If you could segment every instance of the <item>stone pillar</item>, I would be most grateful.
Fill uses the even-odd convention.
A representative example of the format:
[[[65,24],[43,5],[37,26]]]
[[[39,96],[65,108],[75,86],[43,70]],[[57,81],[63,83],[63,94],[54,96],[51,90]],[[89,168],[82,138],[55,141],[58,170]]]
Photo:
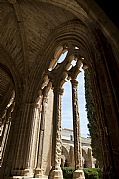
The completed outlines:
[[[24,105],[23,113],[22,113],[23,115],[21,119],[22,124],[20,124],[18,131],[18,142],[15,144],[18,145],[18,146],[15,151],[16,154],[14,160],[13,164],[14,164],[13,168],[11,172],[13,176],[17,175],[18,176],[26,176],[33,177],[34,175],[34,169],[36,161],[37,145],[37,138],[39,131],[40,127],[40,112],[39,105],[34,103],[28,103]]]
[[[73,124],[74,140],[74,150],[75,166],[75,170],[73,174],[73,179],[83,179],[85,178],[84,173],[82,169],[82,155],[81,144],[80,129],[80,120],[78,108],[78,95],[77,90],[78,82],[74,79],[71,80],[72,90],[72,99],[73,115]]]
[[[5,178],[9,178],[9,176],[13,177],[13,178],[17,177],[17,179],[21,178],[21,176],[24,177],[34,177],[34,170],[36,162],[37,146],[37,136],[40,124],[39,104],[34,103],[30,102],[25,102],[18,105],[17,108],[16,115],[12,120],[10,133],[10,137],[9,141],[5,155],[2,167],[1,168],[1,179]]]
[[[4,156],[4,152],[5,150],[8,137],[11,123],[11,121],[7,120],[9,121],[5,121],[3,129],[2,133],[3,131],[3,133],[1,137],[1,145],[0,158],[0,164],[1,164]]]
[[[14,109],[14,103],[13,103],[6,109],[4,117],[6,119],[2,119],[4,120],[3,124],[4,122],[3,127],[1,139],[1,144],[0,159],[0,164],[1,166],[4,155],[7,142],[9,134],[11,123],[11,119],[12,113]]]
[[[63,179],[63,176],[62,171],[60,166],[61,164],[61,156],[62,148],[61,131],[61,97],[63,93],[63,89],[61,87],[57,86],[55,86],[54,89],[54,96],[53,113],[53,127],[52,144],[52,159],[51,163],[52,167],[50,172],[49,175],[49,179]]]
[[[46,108],[48,98],[47,100],[47,95],[46,93],[43,97],[42,104],[41,119],[41,121],[40,127],[39,138],[38,151],[37,160],[35,172],[35,178],[39,178],[39,177],[43,176],[42,161],[43,147],[44,137],[45,123]]]
[[[2,164],[3,156],[4,158],[4,153],[7,141],[7,140],[9,133],[10,126],[11,122],[9,121],[5,121],[4,125],[1,127],[3,127],[2,136],[0,136],[1,141],[0,142],[0,166]]]

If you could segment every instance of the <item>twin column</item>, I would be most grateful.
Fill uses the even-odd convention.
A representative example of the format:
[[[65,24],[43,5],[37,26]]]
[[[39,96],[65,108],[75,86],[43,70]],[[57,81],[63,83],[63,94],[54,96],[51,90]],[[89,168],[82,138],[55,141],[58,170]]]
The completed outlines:
[[[34,173],[36,177],[40,177],[40,173],[42,158],[42,143],[44,130],[43,125],[44,127],[44,120],[46,99],[43,100],[42,109],[42,113],[41,120],[40,120],[39,112],[39,107],[36,105],[30,103],[26,104],[22,107],[22,111],[19,111],[18,119],[15,120],[14,129],[15,134],[13,142],[15,154],[12,150],[12,154],[13,155],[9,158],[9,162],[12,158],[12,164],[11,168],[12,168],[11,174],[14,176],[17,175],[21,176],[19,175],[34,177]],[[63,93],[63,89],[60,85],[56,85],[53,90],[54,94],[53,116],[53,123],[52,144],[52,168],[49,175],[49,179],[63,179],[63,176],[62,171],[60,166],[61,164],[62,141],[61,138],[61,98]],[[82,169],[81,171],[82,166],[81,157],[81,149],[80,132],[80,128],[79,126],[80,122],[78,108],[78,101],[77,88],[78,82],[75,80],[71,80],[72,88],[72,97],[73,117],[74,139],[74,146],[75,162],[75,166],[74,179],[79,178],[84,179],[84,175]],[[38,138],[38,132],[35,132],[38,126],[39,126],[41,126],[40,133],[39,138],[40,146],[38,150],[37,136]],[[38,158],[36,163],[36,156],[35,156],[38,151]],[[34,166],[36,166],[35,173],[34,172]]]
[[[62,150],[61,131],[61,97],[63,93],[63,89],[60,87],[56,86],[54,89],[54,97],[53,116],[53,126],[52,145],[52,168],[49,175],[49,179],[63,179],[62,171],[60,166],[61,164],[61,154]],[[81,147],[80,128],[80,120],[78,108],[78,90],[77,92],[78,82],[75,80],[71,80],[72,88],[72,99],[73,117],[73,122],[74,140],[74,148],[75,166],[75,173],[74,171],[73,178],[76,179],[85,179],[84,174],[82,168],[82,151]]]

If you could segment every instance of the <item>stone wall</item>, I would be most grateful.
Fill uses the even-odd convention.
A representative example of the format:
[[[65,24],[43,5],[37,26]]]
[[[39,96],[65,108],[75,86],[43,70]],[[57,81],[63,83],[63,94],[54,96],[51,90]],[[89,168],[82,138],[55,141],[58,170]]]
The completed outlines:
[[[74,167],[75,163],[74,162],[74,147],[73,130],[71,129],[62,129],[62,146],[63,144],[62,151],[62,161],[63,163],[61,164],[69,166]],[[92,155],[91,140],[92,139],[88,138],[81,137],[81,141],[82,153],[82,157],[83,167],[95,168],[96,160]],[[65,162],[66,160],[66,164]]]

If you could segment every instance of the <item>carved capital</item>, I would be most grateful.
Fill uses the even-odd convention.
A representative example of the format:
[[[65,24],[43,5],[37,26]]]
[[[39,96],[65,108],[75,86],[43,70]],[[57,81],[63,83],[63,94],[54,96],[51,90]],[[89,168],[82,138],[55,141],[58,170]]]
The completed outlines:
[[[80,69],[82,62],[79,60],[78,60],[75,66],[72,67],[68,72],[68,74],[69,78],[74,79],[76,79],[79,73],[81,72]]]
[[[43,98],[43,104],[47,104],[48,102],[48,98],[49,97],[45,96]]]
[[[74,88],[77,88],[78,84],[78,81],[76,79],[72,79],[71,82]]]
[[[52,86],[52,82],[49,82],[47,86],[44,87],[43,92],[43,96],[44,98],[48,96],[48,93]]]
[[[64,89],[60,87],[56,86],[57,87],[54,87],[53,91],[56,93],[60,94],[58,95],[63,95]]]
[[[59,90],[58,88],[58,93],[61,95],[63,95],[64,90],[65,89],[61,88]]]

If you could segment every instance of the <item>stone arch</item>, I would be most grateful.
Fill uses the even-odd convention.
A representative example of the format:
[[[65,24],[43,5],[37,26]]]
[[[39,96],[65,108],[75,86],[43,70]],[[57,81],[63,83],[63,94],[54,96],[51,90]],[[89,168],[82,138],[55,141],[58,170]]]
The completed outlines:
[[[0,95],[1,99],[0,100],[1,100],[0,107],[0,113],[1,115],[3,111],[4,113],[4,110],[6,107],[12,95],[14,88],[14,82],[11,74],[8,69],[8,67],[7,69],[4,65],[0,64],[0,69],[1,77],[0,75],[1,81],[1,86],[4,81],[4,85],[5,84],[3,88],[2,87],[2,92],[0,93],[1,97]],[[7,89],[7,94],[6,92]],[[5,86],[6,85],[6,88]]]
[[[92,153],[91,148],[85,148],[87,149],[82,148],[82,154],[84,161],[84,165],[83,163],[85,169],[86,168],[92,168],[92,161],[93,163],[92,158]]]
[[[83,163],[84,161],[83,166],[85,169],[87,166],[87,155],[86,150],[82,148],[82,156],[84,160]]]
[[[72,12],[72,13],[77,14],[77,18],[80,19],[85,22],[85,25],[88,24],[88,30],[90,25],[92,25],[90,24],[92,22],[93,25],[95,26],[95,25],[97,25],[97,23],[93,22],[94,21],[94,19],[96,19],[97,22],[99,18],[96,17],[100,17],[103,16],[103,18],[102,19],[104,19],[105,16],[105,19],[107,19],[108,22],[108,19],[100,9],[98,6],[96,6],[95,2],[93,2],[91,3],[91,6],[90,6],[90,3],[87,2],[86,3],[79,0],[79,1],[76,2],[78,4],[78,6],[75,4],[75,2],[72,3],[69,3],[67,4],[67,2],[66,1],[62,3],[62,2],[60,2],[56,0],[56,1],[51,1],[49,0],[49,1],[44,1],[45,3],[49,3],[49,4],[55,5],[55,6],[58,6],[62,8],[67,9],[69,11]],[[48,43],[46,43],[46,49],[44,49],[45,52],[44,53],[47,54],[48,52],[47,50],[48,48],[51,49],[53,51],[53,48],[52,49],[51,48],[49,48],[50,46],[52,46],[52,44],[55,43],[52,41],[52,44],[49,45],[49,47],[47,46],[47,44],[49,44],[49,41],[51,40],[51,37],[50,40],[48,41]],[[87,14],[89,14],[89,12],[87,11],[88,9],[87,7],[90,7],[91,10],[93,11],[90,11],[92,13],[90,15],[91,17],[90,19],[89,18],[87,18]],[[33,72],[29,75],[32,76],[33,74],[34,78],[33,79],[35,78],[38,78],[34,76],[37,76],[35,73],[37,73],[38,70],[35,68],[35,70],[34,69],[35,73]],[[101,24],[101,26],[104,26],[105,27],[106,26],[106,28],[108,28],[108,25],[107,26],[105,25],[105,23],[103,22],[103,20],[100,21],[98,23]],[[36,87],[34,88],[33,86],[30,87],[30,92],[32,94],[32,96],[34,95],[33,93],[34,89],[36,89]],[[110,33],[111,35],[113,34],[110,32],[107,33],[107,31],[104,30],[104,28],[101,29],[102,31],[105,32],[105,34],[107,33],[107,36],[110,37],[109,34]],[[46,57],[43,56],[43,58],[41,58],[41,61],[43,61],[43,59],[45,59],[45,58],[48,59],[48,56]],[[99,16],[97,16],[97,8],[100,13],[100,15]],[[86,20],[83,19],[81,19],[81,17],[85,17],[86,18]],[[37,91],[40,88],[37,86]],[[42,76],[43,74],[40,73],[39,75]],[[37,97],[34,96],[34,99],[33,100]],[[111,22],[109,21],[109,23],[106,24],[109,24]],[[112,27],[114,26],[111,24]],[[96,7],[96,10],[95,10],[95,7]],[[33,82],[31,82],[31,85]],[[116,31],[116,29],[114,29]],[[35,84],[33,84],[34,86]],[[81,14],[80,14],[81,11]],[[54,33],[53,33],[54,36]],[[80,9],[80,11],[79,10]],[[92,15],[92,14],[94,14]],[[93,19],[93,18],[95,18]],[[79,38],[77,37],[77,38]],[[113,40],[111,39],[111,40]],[[41,83],[43,83],[41,82]],[[35,94],[35,95],[37,95]],[[65,6],[66,5],[66,6]],[[80,8],[81,8],[81,9]],[[92,17],[93,16],[93,17]],[[94,27],[95,28],[95,27]],[[111,28],[110,28],[111,29]],[[108,31],[109,31],[109,30]],[[115,38],[115,37],[114,37]],[[51,55],[52,56],[52,55]]]
[[[80,28],[78,28],[81,24],[77,27],[74,29],[74,23],[72,22],[78,22],[78,20],[70,22],[68,27],[71,28],[71,32],[69,34],[70,29],[68,28],[68,32],[67,30],[67,26],[65,23],[64,26],[53,32],[54,36],[50,38],[50,44],[48,39],[47,43],[47,46],[46,51],[43,52],[47,55],[44,57],[42,56],[43,59],[51,59],[55,51],[56,47],[62,43],[66,43],[66,42],[74,44],[79,47],[81,43],[82,50],[81,52],[89,66],[89,69],[92,75],[92,83],[94,90],[95,100],[96,98],[95,104],[97,105],[98,117],[98,123],[103,133],[106,133],[103,129],[105,125],[109,125],[106,121],[111,117],[107,117],[109,113],[105,113],[105,109],[100,106],[99,103],[101,103],[105,106],[106,110],[109,110],[109,105],[107,106],[106,102],[108,99],[109,103],[107,104],[111,104],[111,102],[108,97],[104,95],[103,91],[107,91],[107,96],[110,96],[110,92],[112,92],[112,97],[114,93],[115,95],[115,90],[112,85],[111,80],[112,75],[110,74],[109,73],[108,68],[110,68],[110,64],[108,62],[108,65],[106,59],[110,58],[111,63],[116,62],[115,57],[111,46],[106,38],[100,29],[100,27],[95,24],[90,24],[90,28],[85,28],[87,27],[83,26],[84,29],[83,33]],[[34,86],[32,86],[31,93],[34,99],[36,98],[35,95],[37,95],[37,91],[40,87],[42,83],[43,78],[42,77],[38,84],[37,82],[39,81],[35,81],[37,84],[34,83]],[[112,152],[111,156],[108,153],[107,156],[103,155],[103,159],[107,161],[108,163],[112,163],[112,167],[114,162],[115,154]],[[39,67],[38,65],[35,74],[39,76],[43,76],[47,70],[49,62],[48,60],[47,63],[45,67],[44,72],[42,70],[42,75],[41,73],[41,69],[39,72]],[[112,111],[112,119],[116,121],[113,123],[116,128],[117,134],[118,136],[118,127],[117,122],[118,124],[117,116]],[[110,138],[110,136],[107,137],[107,143],[109,144],[108,148],[112,151],[112,146],[110,145],[110,141],[115,143],[115,139],[112,137],[115,135],[111,136],[113,139]],[[114,107],[117,109],[116,103],[117,105],[116,98],[115,99],[115,100],[114,106],[111,105],[112,110],[115,110]],[[102,139],[102,141],[104,149],[102,150],[110,150],[105,148],[104,144]],[[90,37],[89,39],[86,34],[88,33],[89,31]],[[102,83],[102,78],[106,79],[104,80],[103,81],[103,86]],[[116,80],[118,78],[116,74],[115,76]],[[47,53],[48,48],[50,52],[48,53]],[[102,72],[100,75],[100,71]],[[107,79],[109,79],[108,83]],[[105,117],[106,115],[106,119],[105,121]],[[99,88],[96,87],[99,86]],[[108,51],[109,53],[106,52]]]
[[[89,57],[89,55],[87,50],[84,49],[90,49],[89,39],[88,39],[86,34],[88,29],[78,20],[74,20],[64,24],[63,24],[55,30],[53,32],[51,37],[47,40],[46,47],[43,54],[41,58],[41,60],[42,62],[45,58],[46,60],[47,61],[44,61],[45,66],[44,64],[45,69],[42,71],[42,75],[41,73],[41,69],[39,72],[39,67],[41,66],[37,65],[37,67],[33,70],[35,71],[29,75],[33,75],[34,72],[34,74],[36,77],[33,78],[33,80],[37,78],[37,76],[42,76],[41,80],[40,81],[36,81],[35,80],[36,84],[34,82],[33,86],[31,86],[30,90],[32,91],[31,93],[33,98],[35,99],[36,98],[35,95],[37,95],[37,92],[34,91],[39,90],[42,83],[44,74],[48,72],[47,71],[50,61],[54,55],[56,48],[60,45],[67,43],[71,43],[76,46],[81,46],[81,54],[82,56],[86,56],[86,52],[87,53]],[[83,31],[82,32],[82,27],[85,30]],[[90,64],[89,62],[89,65],[92,65],[92,63]],[[47,60],[48,58],[50,60]],[[74,28],[75,25],[75,30]]]
[[[77,0],[70,3],[69,2],[68,0],[64,2],[60,2],[57,0],[52,1],[50,0],[46,1],[46,0],[43,2],[48,3],[57,6],[62,7],[60,8],[66,9],[76,15],[76,16],[79,20],[81,18],[83,20],[88,17],[99,24],[103,32],[110,41],[115,44],[115,45],[118,49],[119,37],[115,35],[118,34],[118,30],[109,19],[102,9],[98,6],[94,0],[91,1],[91,3],[87,1],[85,2],[81,0]],[[106,20],[106,24],[105,22]]]
[[[2,54],[0,54],[0,58],[1,56],[4,60],[4,64],[3,62],[2,64],[0,60],[0,102],[1,100],[0,107],[0,128],[2,128],[2,130],[0,136],[0,167],[4,159],[4,155],[6,151],[6,147],[8,146],[8,139],[10,135],[11,125],[12,120],[13,118],[15,106],[15,85],[14,78],[11,72],[5,63],[6,61],[6,60]]]
[[[92,156],[92,152],[91,148],[88,148],[87,155],[88,153],[88,157],[91,157]]]
[[[61,157],[63,160],[63,166],[66,166],[67,164],[67,168],[68,167],[70,163],[69,154],[69,153],[65,146],[62,146],[62,157]],[[63,158],[63,156],[64,156],[64,157]]]
[[[32,119],[31,117],[29,121],[28,115],[25,116],[27,110],[30,118],[31,110],[32,106],[38,95],[43,79],[44,75],[47,71],[50,59],[51,59],[55,52],[56,47],[60,44],[67,42],[81,46],[81,55],[85,56],[86,62],[90,66],[89,70],[91,71],[94,96],[94,98],[97,114],[97,123],[98,123],[103,146],[103,155],[104,159],[105,167],[108,172],[118,174],[118,170],[119,162],[118,160],[119,156],[119,150],[118,148],[119,144],[118,139],[119,133],[118,126],[119,128],[118,115],[118,103],[119,105],[118,96],[118,87],[116,83],[119,79],[118,74],[118,66],[112,46],[118,48],[118,44],[119,40],[116,36],[114,32],[118,32],[114,29],[111,31],[107,29],[110,29],[109,23],[105,23],[106,19],[105,17],[103,21],[104,14],[101,15],[101,11],[96,9],[92,2],[88,4],[88,0],[86,3],[79,0],[71,2],[67,1],[68,0],[60,2],[57,0],[52,1],[48,1],[48,2],[61,7],[68,10],[70,9],[76,16],[80,20],[71,21],[67,22],[70,24],[62,24],[56,29],[52,30],[49,38],[46,43],[44,49],[45,49],[40,60],[41,65],[38,63],[28,77],[29,77],[31,83],[28,92],[28,96],[25,102],[26,107],[23,116],[24,125],[19,119],[21,126],[27,127],[25,129],[26,132],[28,127],[26,124],[27,123],[26,118],[27,118],[29,126],[29,129],[32,129]],[[22,87],[23,78],[17,74],[17,72],[13,70],[16,78],[15,83],[16,83],[17,93],[21,95]],[[79,17],[81,14],[78,13],[80,7],[74,6],[79,3],[87,13],[86,17],[92,17],[90,18],[84,18],[85,15]],[[32,138],[28,137],[28,145],[30,145],[29,141],[32,141]],[[30,130],[25,137],[30,136]],[[21,147],[22,149],[27,147],[21,144]],[[18,147],[18,154],[21,155],[21,154]],[[26,137],[22,143],[25,144]],[[19,24],[22,22],[17,19]],[[16,1],[8,1],[11,2],[16,3]],[[93,9],[94,13],[90,10],[88,9]],[[77,28],[77,26],[77,22],[81,22],[79,23]],[[23,161],[27,165],[27,161]],[[90,33],[90,38],[87,37]],[[21,139],[18,143],[22,144],[21,143]],[[26,149],[25,152],[28,157]],[[20,168],[23,167],[21,163]],[[92,6],[94,8],[88,8]],[[109,45],[111,41],[112,45]],[[11,64],[11,70],[13,68]],[[17,146],[16,144],[15,148],[16,150]],[[17,158],[19,156],[16,153]],[[96,11],[99,12],[97,15]],[[70,34],[69,31],[69,26],[70,28]],[[19,81],[19,83],[16,82]]]
[[[15,126],[13,124],[15,121],[17,116],[19,112],[19,108],[23,95],[23,77],[20,72],[18,68],[16,66],[13,59],[12,58],[2,46],[0,44],[0,69],[3,70],[6,75],[6,79],[9,81],[8,88],[7,90],[6,88],[6,93],[7,95],[4,103],[0,104],[0,107],[3,112],[6,111],[6,116],[11,118],[9,121],[8,118],[4,126],[5,132],[3,138],[5,135],[4,145],[3,143],[4,148],[2,150],[2,155],[0,161],[0,165],[4,166],[5,165],[8,158],[9,149],[11,145],[12,142],[13,144],[13,138],[12,138]],[[14,100],[13,102],[9,107],[7,106],[13,93],[14,93]],[[0,169],[0,173],[1,172],[4,170]],[[17,125],[17,126],[21,127],[18,125]],[[2,109],[1,107],[2,105]],[[5,153],[5,157],[4,155]]]
[[[21,75],[19,71],[13,62],[13,61],[12,57],[8,55],[7,51],[0,45],[0,67],[4,69],[11,79],[13,84],[14,84],[14,88],[16,96],[15,98],[18,99],[18,102],[21,98],[22,93],[22,89],[23,85],[22,87],[23,80]],[[18,96],[19,93],[19,98]]]
[[[74,168],[75,167],[74,154],[74,146],[70,146],[69,154],[70,158],[70,166]]]

